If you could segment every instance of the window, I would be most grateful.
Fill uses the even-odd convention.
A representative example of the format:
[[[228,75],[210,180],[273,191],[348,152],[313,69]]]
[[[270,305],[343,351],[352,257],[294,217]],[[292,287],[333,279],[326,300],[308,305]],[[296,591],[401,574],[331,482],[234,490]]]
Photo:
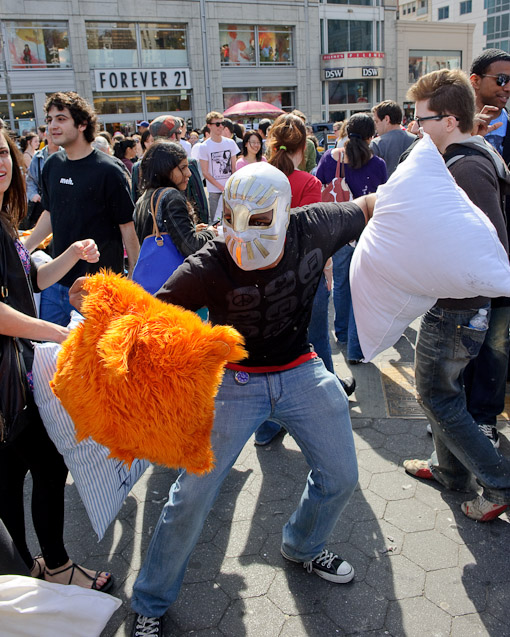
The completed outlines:
[[[267,102],[289,112],[295,108],[295,89],[290,87],[254,88],[231,88],[225,89],[223,93],[224,99],[224,110],[240,102],[249,100],[262,101]]]
[[[114,22],[106,23],[86,22],[86,32],[89,63],[91,68],[151,68],[188,66],[186,25],[180,24],[165,24]]]
[[[428,5],[427,0],[420,0],[420,4],[417,10],[417,15],[423,15],[427,13],[428,11]]]
[[[372,0],[327,0],[327,3],[336,4],[358,5],[371,6],[375,4]]]
[[[460,69],[462,65],[462,55],[461,51],[418,50],[409,50],[409,83],[413,83],[418,80],[421,76],[426,74],[432,71],[446,68],[451,70],[456,69]]]
[[[339,20],[328,20],[328,53],[343,51],[369,51],[373,49],[372,27],[373,21]]]
[[[508,12],[510,9],[510,0],[485,0],[484,4],[484,8],[487,9],[488,15],[491,15],[497,13],[504,12]]]
[[[445,6],[447,7],[442,7],[438,9],[438,20],[448,19],[449,17],[449,6]]]
[[[89,63],[91,68],[135,68],[139,66],[138,60],[135,27],[134,23],[86,23],[86,33]]]
[[[158,95],[151,92],[146,93],[147,111],[153,113],[160,112],[169,113],[167,112],[187,111],[191,111],[191,92],[184,90],[182,91],[170,91],[162,95]]]
[[[8,52],[8,61],[11,69],[71,68],[71,60],[68,35],[68,26],[66,22],[43,22],[18,21],[14,22],[6,22],[5,26]]]
[[[284,26],[260,26],[219,24],[220,56],[222,66],[244,66],[293,65],[293,28]]]
[[[15,130],[18,134],[22,135],[30,131],[36,131],[36,125],[33,101],[33,96],[29,94],[11,94],[11,106],[13,114]],[[6,94],[0,94],[0,116],[5,122],[9,123],[9,105]]]
[[[149,67],[154,67],[163,66],[167,67],[176,66],[187,66],[188,62],[187,54],[186,33],[186,27],[182,25],[146,24],[148,25],[140,25],[140,38],[141,44],[142,66]]]
[[[510,37],[509,22],[510,15],[506,13],[498,16],[489,17],[487,21],[487,44],[489,47],[489,40],[493,41],[497,39]],[[495,44],[491,43],[490,47],[495,47]]]
[[[467,14],[472,12],[472,0],[465,0],[460,2],[460,15],[462,15]]]
[[[141,94],[135,95],[128,93],[99,93],[95,92],[93,95],[94,107],[98,115],[118,114],[143,113],[142,99]]]
[[[354,80],[352,81],[332,81],[328,82],[329,94],[329,105],[340,104],[357,104],[369,102],[369,81],[365,80]]]

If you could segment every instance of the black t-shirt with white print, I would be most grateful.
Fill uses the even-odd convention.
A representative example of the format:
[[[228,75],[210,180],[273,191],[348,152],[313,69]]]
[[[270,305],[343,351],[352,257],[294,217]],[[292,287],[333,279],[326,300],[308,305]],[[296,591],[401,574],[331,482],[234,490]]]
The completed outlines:
[[[161,300],[194,310],[207,306],[211,323],[233,325],[245,338],[249,357],[242,361],[242,366],[259,367],[285,365],[312,350],[308,340],[308,329],[314,297],[326,261],[342,246],[359,237],[365,225],[365,218],[361,209],[354,203],[320,203],[294,209],[291,213],[283,258],[274,269],[245,271],[237,266],[229,254],[223,239],[217,238],[186,259],[155,296]]]
[[[79,160],[69,160],[65,152],[53,153],[45,163],[42,174],[43,195],[42,199],[44,208],[50,212],[53,234],[53,255],[58,256],[76,241],[91,238],[95,240],[101,253],[99,263],[88,263],[81,260],[60,280],[61,284],[70,287],[77,277],[96,272],[102,267],[109,268],[116,272],[122,272],[124,252],[119,225],[132,221],[133,207],[129,186],[125,173],[116,160],[102,152],[94,149],[87,157]]]

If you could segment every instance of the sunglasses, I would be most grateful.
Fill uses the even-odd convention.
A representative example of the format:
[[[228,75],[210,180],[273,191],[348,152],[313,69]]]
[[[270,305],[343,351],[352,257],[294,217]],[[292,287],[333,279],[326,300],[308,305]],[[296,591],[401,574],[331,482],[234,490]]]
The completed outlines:
[[[505,73],[501,73],[497,75],[489,74],[485,74],[481,76],[484,77],[492,77],[496,78],[496,84],[501,87],[503,87],[510,82],[510,75],[504,74]]]
[[[224,123],[222,122],[215,122],[211,124],[215,126],[218,127],[224,127]]]
[[[455,116],[448,114],[443,114],[441,115],[430,116],[422,117],[415,117],[414,116],[413,121],[417,122],[418,126],[421,127],[421,122],[429,120],[434,120],[439,121],[447,117],[454,117],[459,122],[459,118]]]

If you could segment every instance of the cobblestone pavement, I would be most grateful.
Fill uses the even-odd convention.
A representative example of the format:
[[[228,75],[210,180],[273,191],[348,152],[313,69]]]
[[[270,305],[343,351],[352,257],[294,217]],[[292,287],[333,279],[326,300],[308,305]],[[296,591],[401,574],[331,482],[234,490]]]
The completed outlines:
[[[505,514],[493,523],[479,524],[465,518],[459,507],[467,494],[446,491],[437,485],[406,476],[401,461],[411,457],[427,458],[432,449],[431,437],[426,433],[426,420],[414,417],[389,417],[388,410],[393,398],[381,371],[393,363],[410,362],[404,369],[412,369],[412,348],[415,332],[411,328],[400,342],[372,364],[352,367],[359,388],[351,398],[351,412],[359,464],[359,485],[327,545],[354,565],[356,574],[352,583],[337,586],[307,573],[300,565],[287,562],[280,555],[281,528],[299,500],[308,470],[296,444],[288,435],[261,449],[249,441],[234,467],[208,519],[198,545],[191,558],[180,597],[165,617],[165,636],[281,637],[354,635],[433,636],[471,637],[479,635],[510,636],[510,575],[508,553],[510,542],[510,518]],[[129,603],[132,587],[175,472],[153,466],[136,485],[104,539],[98,544],[72,481],[68,484],[66,535],[68,551],[77,563],[114,572],[118,584],[113,593],[124,601],[103,632],[104,637],[129,635],[132,618]],[[503,421],[501,452],[510,455],[510,427]],[[341,351],[335,350],[335,365],[343,376],[348,371]],[[397,385],[404,388],[401,403],[414,401],[408,380]]]

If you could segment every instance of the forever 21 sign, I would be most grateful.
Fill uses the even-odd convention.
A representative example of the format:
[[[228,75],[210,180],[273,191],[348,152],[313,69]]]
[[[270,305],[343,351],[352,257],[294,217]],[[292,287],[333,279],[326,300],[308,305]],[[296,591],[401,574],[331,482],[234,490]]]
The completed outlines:
[[[159,90],[186,89],[191,88],[189,68],[174,69],[163,69],[160,68],[156,69],[102,69],[98,69],[94,70],[96,91],[152,90]]]

